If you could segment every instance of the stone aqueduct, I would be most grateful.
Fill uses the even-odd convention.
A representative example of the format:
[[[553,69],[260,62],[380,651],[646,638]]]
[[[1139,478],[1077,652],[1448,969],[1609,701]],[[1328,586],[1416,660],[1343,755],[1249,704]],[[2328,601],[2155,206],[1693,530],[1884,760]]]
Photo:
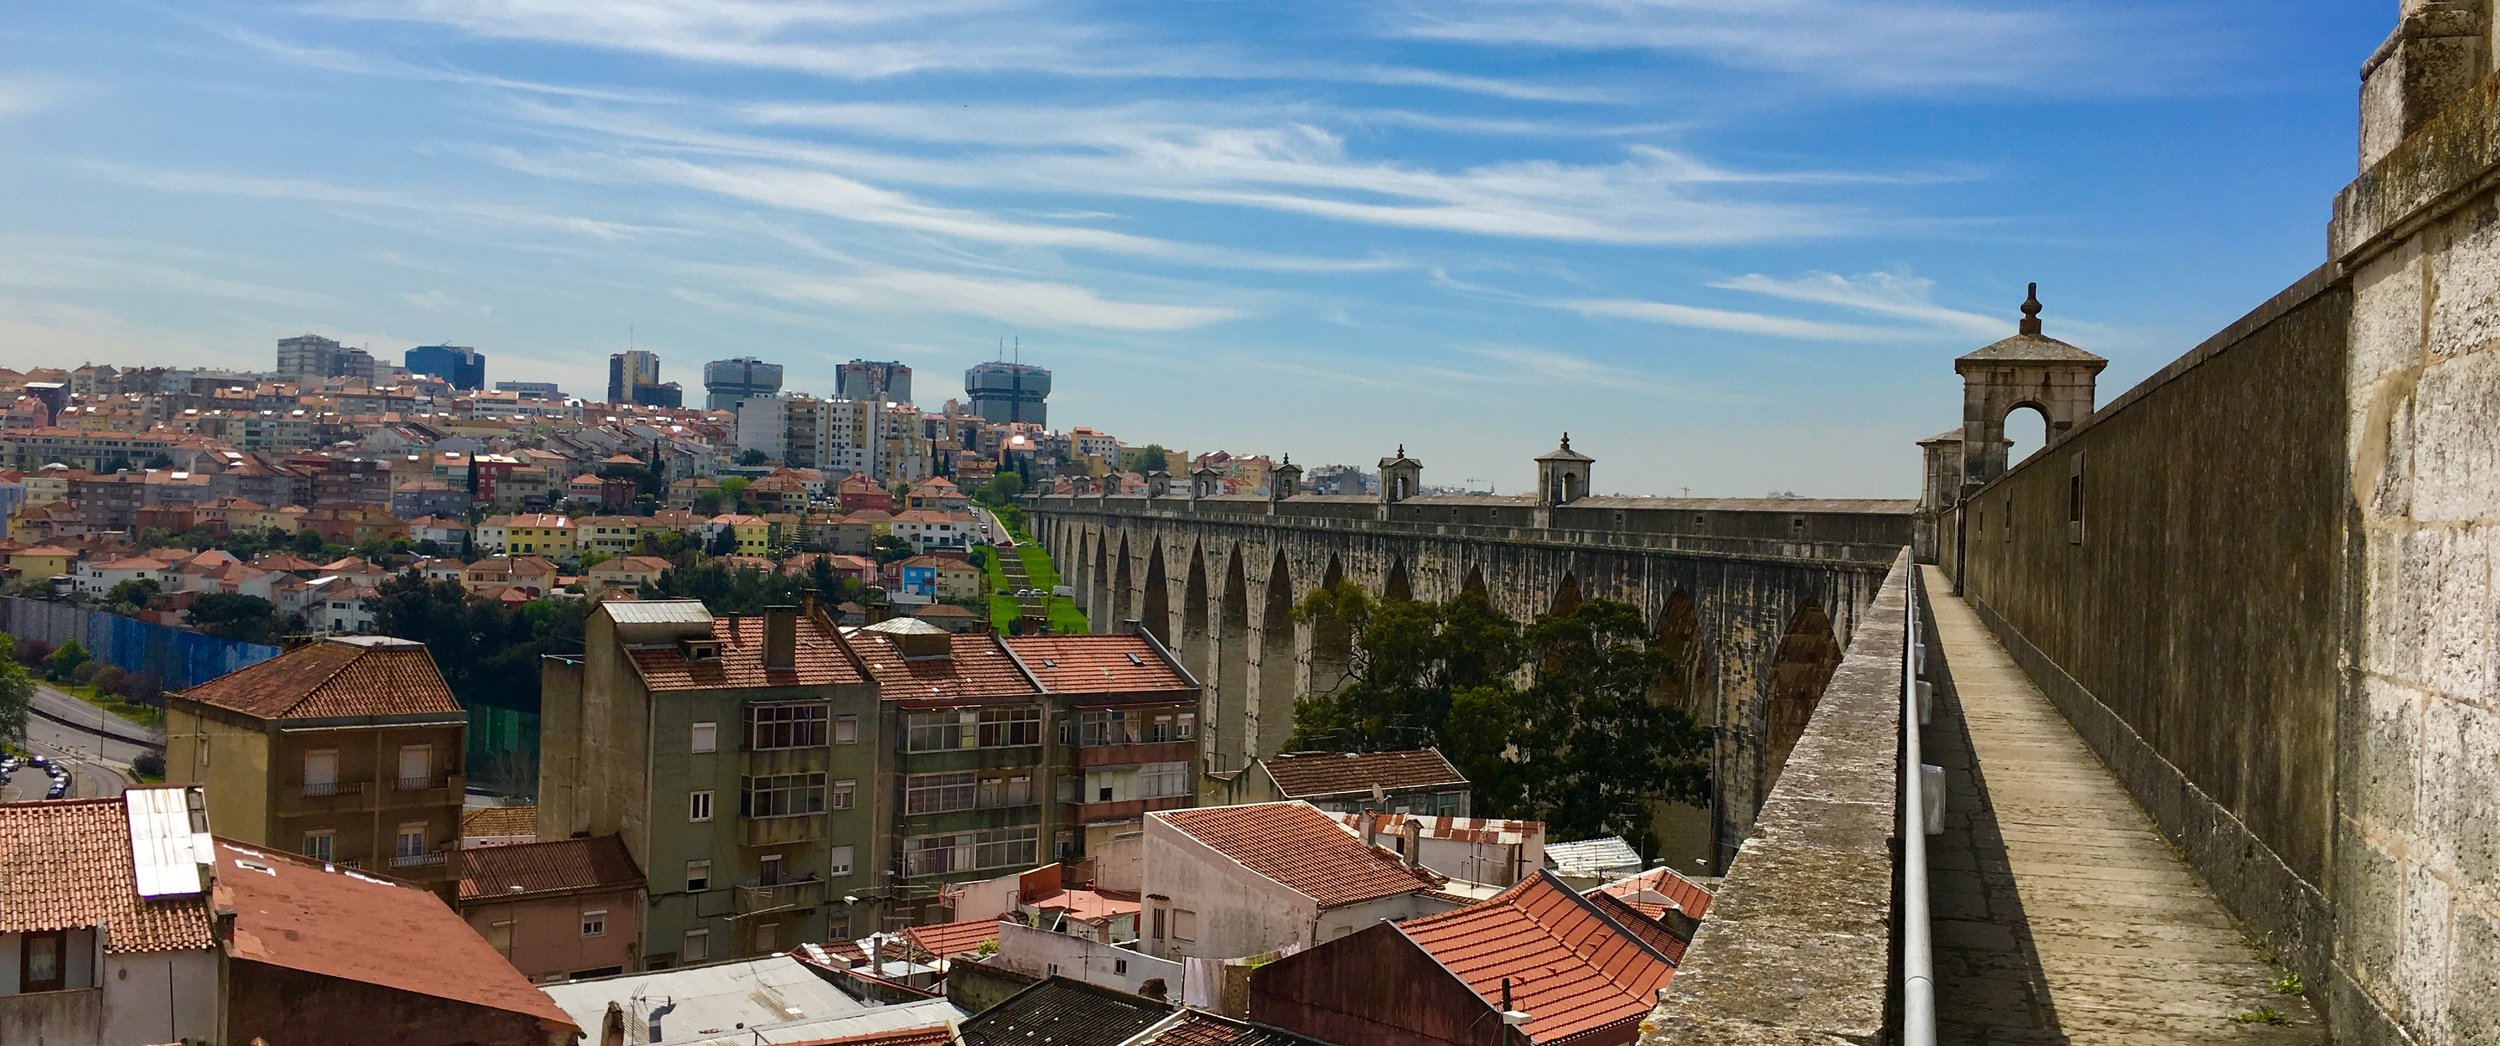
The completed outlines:
[[[1659,824],[1668,860],[1719,869],[1741,841],[1891,561],[1911,539],[1914,501],[1734,500],[1589,496],[1589,459],[1568,449],[1540,457],[1540,493],[1520,496],[1416,496],[1421,466],[1403,454],[1384,460],[1381,496],[1218,495],[1211,475],[1192,478],[1193,496],[1113,495],[1084,490],[1029,499],[1031,526],[1096,624],[1134,620],[1167,642],[1205,686],[1204,744],[1209,768],[1222,772],[1285,749],[1296,695],[1331,689],[1342,679],[1352,648],[1347,626],[1325,618],[1296,622],[1289,610],[1310,592],[1348,580],[1375,598],[1441,600],[1475,588],[1515,621],[1602,597],[1639,606],[1676,664],[1654,693],[1715,729],[1712,810],[1662,809]],[[1291,465],[1273,487],[1291,489]]]

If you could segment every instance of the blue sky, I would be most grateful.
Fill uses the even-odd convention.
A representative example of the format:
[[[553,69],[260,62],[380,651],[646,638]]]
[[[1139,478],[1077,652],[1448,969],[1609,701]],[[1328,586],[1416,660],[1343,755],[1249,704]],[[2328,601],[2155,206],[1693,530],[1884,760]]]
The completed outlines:
[[[1079,3],[1012,0],[394,0],[149,4],[15,4],[0,24],[0,364],[268,364],[276,338],[314,330],[387,354],[446,340],[488,352],[490,379],[548,379],[596,396],[628,332],[692,389],[701,360],[749,353],[787,364],[791,388],[829,393],[833,365],[857,356],[906,360],[927,406],[1007,338],[1055,373],[1052,419],[1170,445],[1368,463],[1403,442],[1435,480],[1526,488],[1532,458],[1568,428],[1608,492],[1907,496],[1916,490],[1915,440],[1959,422],[1951,357],[2011,332],[2025,281],[2041,281],[2049,332],[2109,356],[2105,401],[2322,261],[2328,199],[2352,174],[2357,66],[2394,23],[2394,0],[2230,0],[2199,5],[1965,0],[1532,0]]]

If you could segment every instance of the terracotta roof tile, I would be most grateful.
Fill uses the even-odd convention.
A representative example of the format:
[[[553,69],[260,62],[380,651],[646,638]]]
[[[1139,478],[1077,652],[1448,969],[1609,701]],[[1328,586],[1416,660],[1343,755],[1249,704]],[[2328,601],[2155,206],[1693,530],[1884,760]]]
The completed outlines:
[[[266,719],[339,717],[433,713],[458,714],[461,710],[424,645],[383,637],[353,637],[308,644],[180,692],[181,698]]]
[[[1001,934],[999,918],[991,918],[913,927],[901,931],[904,937],[921,952],[939,959],[948,958],[977,950],[982,943],[998,940]]]
[[[676,645],[629,648],[630,658],[648,687],[655,691],[728,689],[859,684],[866,680],[843,651],[839,634],[804,616],[799,621],[793,669],[767,670],[762,661],[765,621],[761,616],[714,617],[711,634],[723,644],[718,660],[689,661],[680,647]]]
[[[491,837],[534,836],[536,811],[535,805],[473,807],[464,810],[462,821],[462,833],[464,837]]]
[[[1156,652],[1147,638],[1132,634],[1105,634],[1101,635],[1012,637],[1005,641],[1046,690],[1055,693],[1128,693],[1154,691],[1186,691],[1196,689],[1190,680]]]
[[[1374,784],[1389,792],[1422,788],[1467,787],[1468,781],[1434,748],[1420,750],[1362,753],[1305,752],[1284,754],[1261,761],[1284,797],[1306,799],[1369,793]]]
[[[231,959],[263,963],[332,978],[375,985],[535,1017],[547,1028],[578,1032],[572,1019],[430,891],[220,839],[217,843],[217,901],[235,910],[233,936],[226,946]]]
[[[0,933],[106,926],[109,952],[116,954],[210,948],[215,945],[206,895],[144,899],[137,892],[129,816],[122,798],[23,802],[0,805]]]
[[[459,870],[458,896],[462,902],[560,894],[601,889],[624,889],[641,884],[645,880],[618,835],[464,849],[456,853]]]
[[[995,636],[985,633],[948,636],[950,655],[942,657],[905,657],[893,634],[862,628],[849,634],[852,647],[868,665],[886,699],[899,701],[1036,695],[1040,693]]]
[[[1532,1041],[1547,1042],[1615,1026],[1634,1027],[1655,1005],[1656,993],[1674,974],[1671,962],[1550,874],[1540,873],[1489,899],[1465,908],[1397,924],[1404,935],[1485,998],[1498,998],[1504,979],[1510,982],[1515,1008],[1534,1015],[1525,1030]]]
[[[1321,1046],[1318,1041],[1196,1010],[1183,1010],[1147,1034],[1132,1041],[1133,1046]]]
[[[1670,906],[1696,919],[1706,916],[1713,899],[1711,891],[1668,868],[1662,867],[1600,886],[1594,892],[1602,892],[1628,901]]]
[[[1626,930],[1664,955],[1671,965],[1679,965],[1689,945],[1689,939],[1680,935],[1660,921],[1667,914],[1664,906],[1634,902],[1603,893],[1584,894],[1592,906],[1602,910]]]
[[[955,1040],[948,1026],[941,1024],[920,1028],[883,1031],[832,1039],[811,1040],[790,1045],[792,1046],[949,1046]]]
[[[1312,898],[1325,909],[1398,894],[1438,889],[1445,881],[1428,871],[1409,870],[1393,856],[1361,842],[1332,816],[1303,802],[1280,802],[1149,813],[1255,872]]]

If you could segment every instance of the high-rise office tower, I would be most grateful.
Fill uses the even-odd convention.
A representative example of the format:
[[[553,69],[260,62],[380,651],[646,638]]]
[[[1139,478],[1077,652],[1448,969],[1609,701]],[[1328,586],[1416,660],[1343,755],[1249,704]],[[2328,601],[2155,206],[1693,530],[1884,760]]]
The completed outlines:
[[[659,359],[655,353],[643,350],[630,350],[611,356],[607,402],[618,404],[641,402],[635,395],[634,390],[641,387],[659,385]]]
[[[704,386],[707,392],[706,409],[736,410],[740,402],[752,398],[768,398],[778,395],[783,382],[783,367],[750,356],[709,362],[704,369]]]
[[[323,378],[332,374],[341,346],[337,341],[316,335],[307,334],[278,341],[275,370],[281,374],[294,377]]]
[[[405,352],[404,365],[410,373],[430,375],[441,378],[457,389],[474,390],[485,388],[485,355],[470,347],[445,345],[416,346]]]
[[[868,401],[911,403],[911,368],[899,362],[855,359],[838,367],[836,393],[837,398]]]
[[[1024,422],[1047,426],[1045,400],[1051,388],[1051,372],[1040,367],[1000,361],[977,364],[966,372],[965,386],[973,411],[989,422]]]

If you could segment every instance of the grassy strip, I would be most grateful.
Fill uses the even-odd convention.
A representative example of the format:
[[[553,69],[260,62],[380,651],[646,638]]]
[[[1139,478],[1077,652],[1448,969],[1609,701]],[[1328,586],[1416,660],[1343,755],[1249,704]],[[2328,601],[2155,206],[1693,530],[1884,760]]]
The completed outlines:
[[[986,569],[991,591],[989,606],[993,626],[1001,634],[1007,634],[1022,612],[1004,573],[1000,549],[993,548]],[[1047,553],[1036,544],[1019,536],[1019,542],[1012,550],[1024,565],[1027,586],[1048,592],[1060,585],[1060,576]],[[1072,600],[1053,596],[1046,600],[1051,632],[1058,634],[1085,634],[1089,629],[1082,612]]]
[[[132,703],[116,695],[105,694],[86,684],[63,682],[46,684],[58,690],[70,694],[83,702],[106,711],[135,724],[153,727],[162,726],[162,710],[149,706]]]

